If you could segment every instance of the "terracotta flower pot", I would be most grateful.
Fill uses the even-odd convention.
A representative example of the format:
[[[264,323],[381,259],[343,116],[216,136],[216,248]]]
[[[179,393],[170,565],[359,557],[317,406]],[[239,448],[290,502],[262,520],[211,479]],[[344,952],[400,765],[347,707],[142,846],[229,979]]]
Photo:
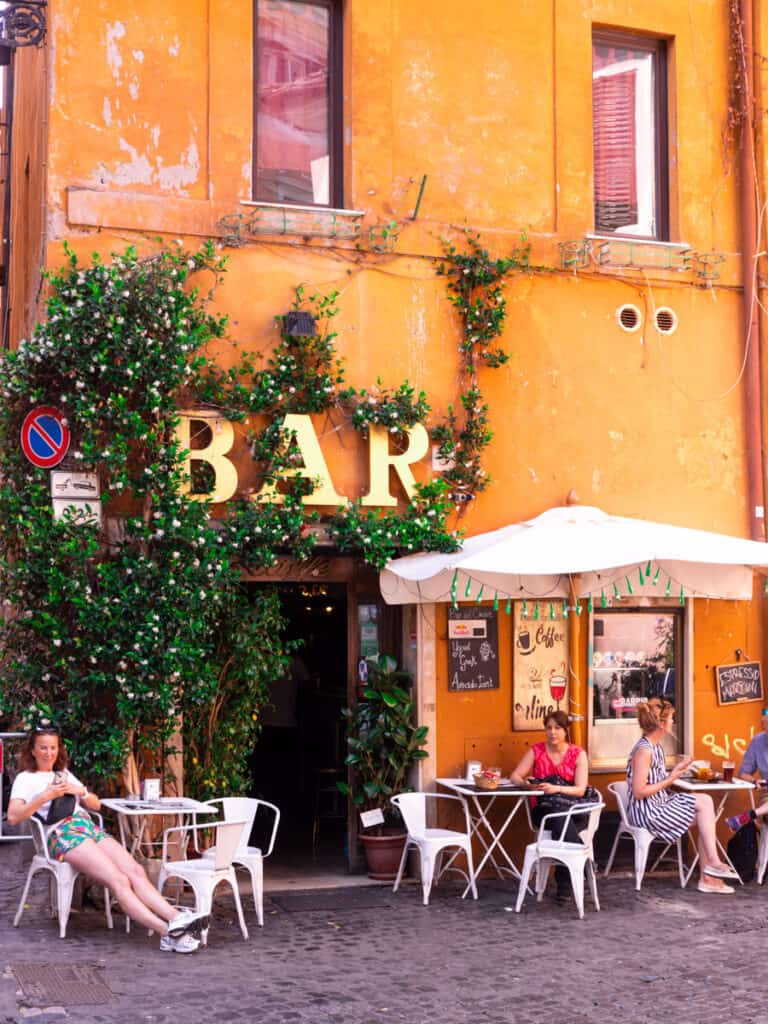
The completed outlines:
[[[369,870],[369,877],[375,880],[393,881],[396,877],[404,846],[407,839],[407,832],[400,831],[395,833],[376,835],[361,833],[359,837],[364,847]]]

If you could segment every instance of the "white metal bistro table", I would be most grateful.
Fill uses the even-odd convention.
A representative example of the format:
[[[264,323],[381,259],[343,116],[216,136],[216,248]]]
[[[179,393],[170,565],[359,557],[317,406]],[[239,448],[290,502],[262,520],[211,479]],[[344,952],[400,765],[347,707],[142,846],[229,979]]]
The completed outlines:
[[[464,779],[456,778],[437,778],[436,783],[467,800],[470,818],[471,837],[476,837],[485,852],[475,868],[472,880],[476,881],[486,863],[490,861],[499,877],[503,879],[506,873],[520,881],[521,873],[501,843],[502,839],[522,806],[532,797],[545,795],[542,789],[522,788],[504,779],[495,790],[482,789]],[[498,827],[494,826],[489,817],[492,808],[497,801],[512,802],[506,817]],[[505,860],[506,864],[498,862],[495,851]],[[471,880],[463,892],[463,898],[471,887]]]
[[[219,815],[218,807],[186,797],[168,797],[149,801],[120,798],[107,798],[101,800],[102,806],[108,808],[117,817],[121,844],[133,856],[142,849],[142,844],[150,850],[162,842],[146,838],[148,819],[152,817],[175,817],[179,826],[191,824],[196,814]]]
[[[730,783],[719,781],[701,782],[691,779],[678,778],[674,784],[677,789],[691,793],[707,793],[712,796],[714,802],[715,816],[715,824],[721,818],[729,795],[735,792],[749,792],[751,799],[755,784],[735,777]],[[699,861],[698,849],[689,830],[688,835],[695,851],[692,862],[684,877],[683,886],[687,885]],[[726,849],[716,835],[716,845],[724,861],[735,871],[735,867],[729,858]]]
[[[6,760],[4,747],[8,740],[26,739],[28,734],[23,732],[0,732],[0,773],[5,771],[5,766]],[[32,836],[27,832],[23,834],[13,835],[3,835],[3,828],[4,814],[0,809],[0,842],[6,841],[31,840]]]

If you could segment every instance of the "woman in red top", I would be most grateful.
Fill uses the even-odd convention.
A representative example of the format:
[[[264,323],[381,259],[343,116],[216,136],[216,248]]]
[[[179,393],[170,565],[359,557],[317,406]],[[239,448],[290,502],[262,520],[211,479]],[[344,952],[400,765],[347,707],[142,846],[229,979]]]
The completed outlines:
[[[544,779],[557,774],[568,784],[557,784],[542,782],[536,786],[548,794],[557,793],[574,798],[583,797],[588,783],[588,764],[586,751],[569,741],[569,722],[566,712],[558,710],[549,712],[544,721],[546,740],[532,745],[511,774],[511,781],[522,783],[529,778]],[[559,865],[555,871],[558,901],[562,901],[569,896],[568,871]],[[567,842],[580,842],[578,831],[583,825],[580,820],[571,818],[566,829],[557,838]],[[537,826],[547,812],[546,807],[536,806],[532,797],[532,819]]]

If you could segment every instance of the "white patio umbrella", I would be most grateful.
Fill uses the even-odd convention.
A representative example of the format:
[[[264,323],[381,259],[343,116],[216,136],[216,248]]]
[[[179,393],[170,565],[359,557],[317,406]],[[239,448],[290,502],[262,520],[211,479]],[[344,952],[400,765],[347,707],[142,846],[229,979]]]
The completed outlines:
[[[555,507],[530,520],[466,539],[457,553],[420,553],[390,561],[380,574],[380,590],[387,604],[444,602],[477,599],[481,586],[485,598],[541,599],[568,598],[572,579],[577,596],[661,596],[751,599],[753,569],[768,569],[768,544],[695,529],[611,515],[594,506]]]

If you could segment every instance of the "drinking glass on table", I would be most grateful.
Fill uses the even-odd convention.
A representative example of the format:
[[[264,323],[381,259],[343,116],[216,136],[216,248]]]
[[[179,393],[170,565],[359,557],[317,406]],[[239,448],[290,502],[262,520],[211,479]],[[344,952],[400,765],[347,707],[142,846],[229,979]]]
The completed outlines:
[[[722,762],[723,780],[726,783],[731,783],[733,780],[733,776],[735,768],[735,762],[731,760],[725,760]]]

